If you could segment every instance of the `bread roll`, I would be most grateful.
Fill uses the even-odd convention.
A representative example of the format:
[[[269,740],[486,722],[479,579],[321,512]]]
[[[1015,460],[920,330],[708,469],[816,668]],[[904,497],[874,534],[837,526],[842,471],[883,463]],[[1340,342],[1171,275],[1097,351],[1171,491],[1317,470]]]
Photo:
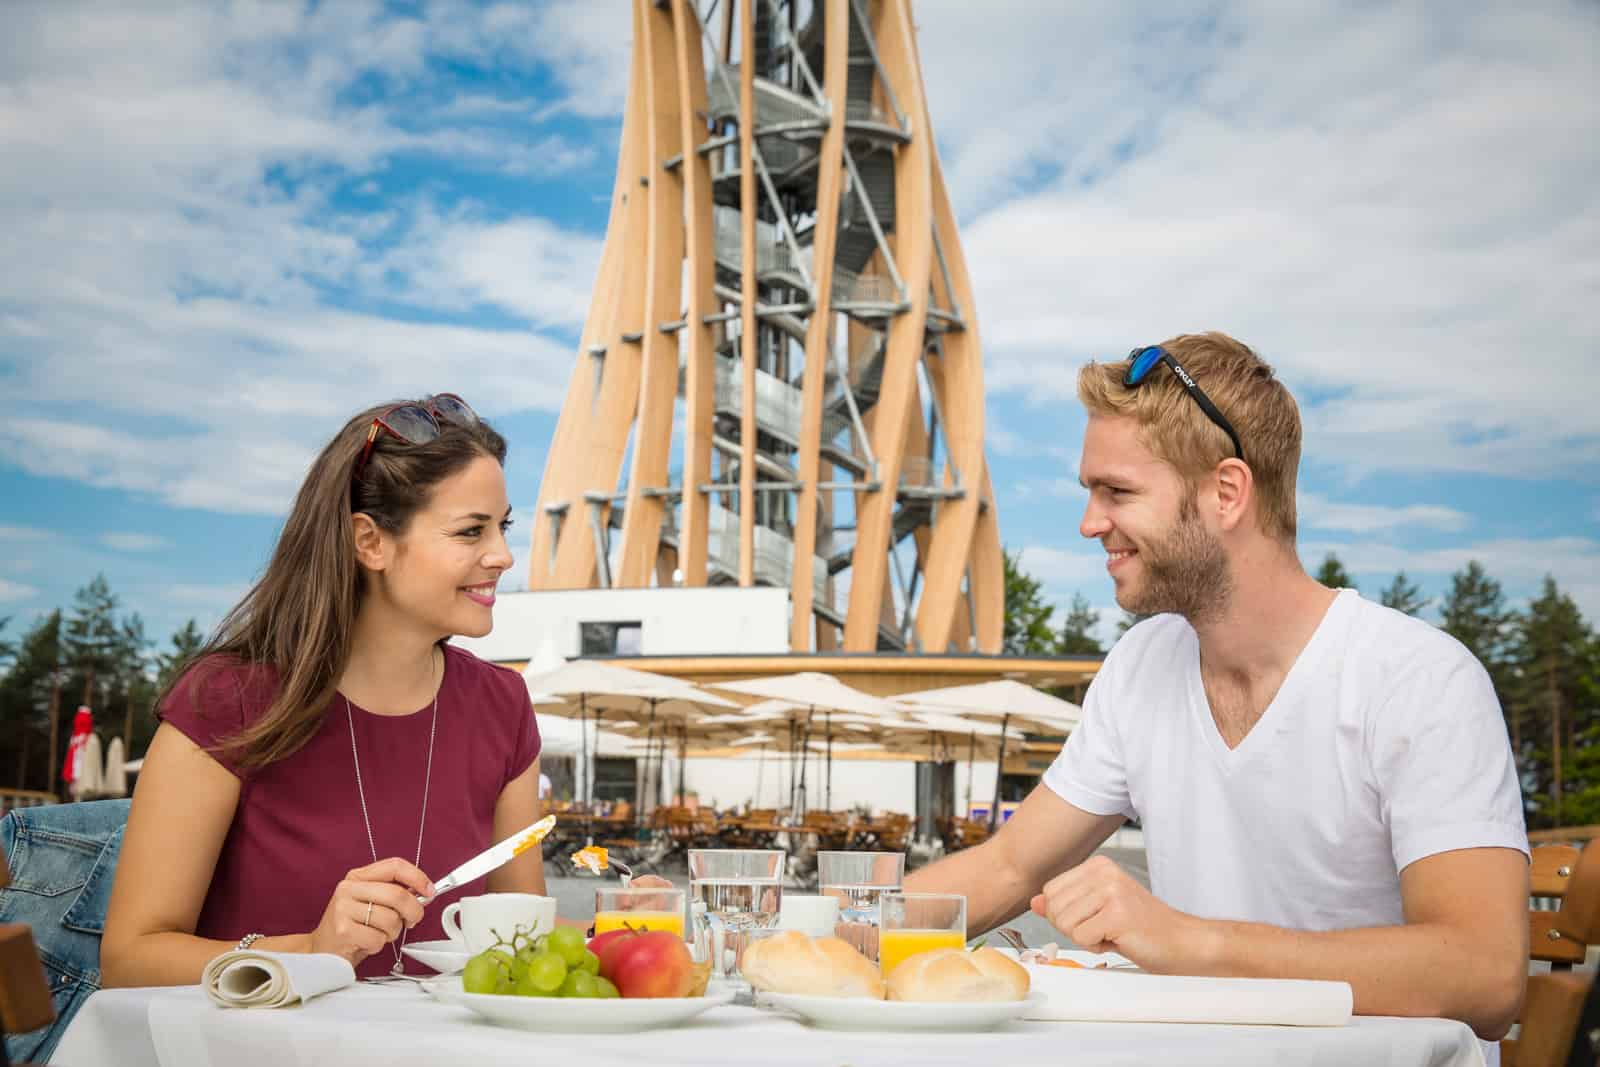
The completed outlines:
[[[799,931],[785,931],[755,941],[743,952],[740,971],[757,991],[832,997],[863,997],[882,1000],[884,993],[883,981],[877,968],[848,943],[835,937],[812,938]]]
[[[935,1002],[971,1002],[1020,1000],[1027,996],[1030,985],[1028,973],[1023,967],[994,949],[982,948],[971,952],[961,949],[946,948],[927,951],[909,957],[893,969],[887,981],[888,1000]]]

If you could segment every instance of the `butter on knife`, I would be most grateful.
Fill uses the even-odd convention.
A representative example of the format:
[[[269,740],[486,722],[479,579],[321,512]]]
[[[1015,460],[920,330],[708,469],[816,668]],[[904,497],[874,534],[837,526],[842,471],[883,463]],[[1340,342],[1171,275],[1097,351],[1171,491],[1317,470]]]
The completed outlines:
[[[435,883],[435,897],[489,873],[541,842],[556,825],[556,815],[548,815],[518,833],[507,838],[463,863]],[[418,897],[419,901],[426,902],[431,898]]]

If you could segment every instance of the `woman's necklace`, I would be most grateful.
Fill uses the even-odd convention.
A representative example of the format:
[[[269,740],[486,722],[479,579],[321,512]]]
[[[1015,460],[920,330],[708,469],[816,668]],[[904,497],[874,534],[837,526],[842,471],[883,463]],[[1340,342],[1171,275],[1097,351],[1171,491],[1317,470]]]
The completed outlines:
[[[379,860],[364,794],[352,712],[349,699],[344,697],[350,733],[357,786],[364,823],[374,863]],[[432,705],[429,744],[425,774],[421,816],[414,865],[419,867],[426,817],[431,771],[431,766],[436,730],[438,694],[436,689]],[[400,951],[404,946],[409,931],[403,930],[398,946],[390,944],[396,960],[390,972],[391,976],[404,977],[404,967]]]

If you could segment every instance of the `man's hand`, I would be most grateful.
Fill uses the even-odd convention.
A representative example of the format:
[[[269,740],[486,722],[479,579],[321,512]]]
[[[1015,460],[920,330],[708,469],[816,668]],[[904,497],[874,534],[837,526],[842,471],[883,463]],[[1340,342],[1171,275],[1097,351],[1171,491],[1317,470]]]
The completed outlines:
[[[628,883],[629,888],[640,889],[671,889],[676,887],[668,880],[654,875],[643,875],[632,878]]]
[[[1093,952],[1117,951],[1147,971],[1158,973],[1201,973],[1199,966],[1208,932],[1204,921],[1171,908],[1160,901],[1112,861],[1102,856],[1095,856],[1046,883],[1043,892],[1032,899],[1031,910],[1044,917],[1079,946]]]

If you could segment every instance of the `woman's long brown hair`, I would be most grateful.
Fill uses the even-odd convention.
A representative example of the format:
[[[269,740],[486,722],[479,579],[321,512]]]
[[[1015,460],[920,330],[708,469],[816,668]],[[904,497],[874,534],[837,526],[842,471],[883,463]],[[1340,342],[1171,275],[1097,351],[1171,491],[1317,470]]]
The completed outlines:
[[[240,667],[246,676],[265,668],[275,675],[275,694],[266,712],[221,746],[241,769],[258,769],[293,754],[317,734],[350,656],[354,624],[362,602],[364,581],[355,553],[351,515],[365,512],[384,531],[400,535],[437,485],[483,455],[504,463],[507,444],[487,423],[459,424],[440,420],[441,433],[435,441],[417,446],[380,431],[358,482],[352,477],[374,419],[394,405],[381,405],[354,416],[316,458],[298,492],[263,576],[225,617],[187,668],[172,681],[157,706],[162,707],[180,679],[193,673]],[[204,684],[191,684],[191,694],[197,702]]]

